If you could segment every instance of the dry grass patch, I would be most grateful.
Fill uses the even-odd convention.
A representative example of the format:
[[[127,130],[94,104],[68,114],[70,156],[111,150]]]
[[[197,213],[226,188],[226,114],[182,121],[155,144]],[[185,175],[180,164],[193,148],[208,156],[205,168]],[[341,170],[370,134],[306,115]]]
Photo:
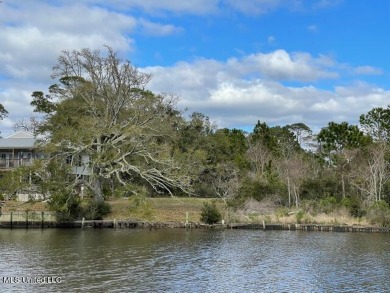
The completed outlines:
[[[2,207],[2,212],[6,212],[23,211],[21,212],[30,211],[49,211],[48,206],[46,202],[20,202],[12,200],[8,201],[5,201],[5,202]]]
[[[107,215],[104,219],[129,219],[145,221],[166,222],[186,222],[186,215],[188,212],[188,220],[191,222],[199,222],[200,218],[201,210],[205,201],[212,201],[212,199],[185,197],[150,198],[144,198],[135,204],[136,198],[130,197],[131,198],[111,199],[107,201],[111,206],[111,214]]]

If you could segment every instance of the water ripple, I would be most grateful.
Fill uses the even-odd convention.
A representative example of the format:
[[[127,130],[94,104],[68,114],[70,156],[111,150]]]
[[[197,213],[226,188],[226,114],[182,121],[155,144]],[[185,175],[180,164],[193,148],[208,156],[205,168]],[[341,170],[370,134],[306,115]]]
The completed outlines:
[[[384,292],[390,288],[390,244],[390,235],[378,234],[294,232],[280,231],[254,231],[164,230],[150,231],[138,230],[90,230],[0,230],[0,267],[1,277],[20,276],[60,276],[63,281],[59,284],[1,284],[1,292],[62,292],[66,291],[109,292],[366,292]]]

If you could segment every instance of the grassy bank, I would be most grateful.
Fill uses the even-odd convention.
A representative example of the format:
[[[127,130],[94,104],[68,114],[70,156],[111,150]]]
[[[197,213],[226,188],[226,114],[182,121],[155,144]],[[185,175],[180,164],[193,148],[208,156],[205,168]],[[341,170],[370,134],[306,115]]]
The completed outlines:
[[[184,197],[180,198],[176,197],[170,197],[166,198],[142,198],[120,199],[112,199],[107,201],[111,206],[112,210],[110,214],[105,217],[105,219],[129,219],[149,221],[160,222],[168,222],[172,221],[177,222],[184,222],[188,212],[188,220],[191,222],[199,222],[200,220],[201,209],[204,202],[209,202],[211,199]]]
[[[263,202],[249,201],[240,209],[233,212],[225,206],[220,199],[217,205],[226,222],[235,223],[256,223],[277,224],[293,224],[297,223],[308,224],[362,226],[379,226],[365,217],[359,218],[355,218],[350,216],[347,210],[341,208],[333,210],[327,213],[323,213],[293,208],[289,209],[284,207],[277,206],[269,202]],[[211,202],[213,199],[187,197],[180,198],[176,197],[158,198],[132,197],[130,198],[110,199],[107,201],[111,207],[111,213],[107,215],[104,219],[109,220],[129,220],[155,222],[185,222],[188,215],[188,221],[193,222],[200,222],[201,212],[204,202]],[[4,213],[12,211],[49,211],[48,205],[43,202],[39,202],[33,203],[29,202],[25,203],[13,201],[6,201],[1,209]],[[83,204],[88,204],[85,200]]]

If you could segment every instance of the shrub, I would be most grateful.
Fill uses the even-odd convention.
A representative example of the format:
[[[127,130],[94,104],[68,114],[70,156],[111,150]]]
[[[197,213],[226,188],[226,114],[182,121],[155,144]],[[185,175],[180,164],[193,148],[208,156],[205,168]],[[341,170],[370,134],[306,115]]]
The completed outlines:
[[[81,212],[83,217],[88,220],[102,220],[104,216],[110,213],[111,211],[111,207],[107,202],[101,201],[91,201],[88,205],[82,208],[82,212]]]
[[[383,227],[390,227],[390,210],[389,205],[387,202],[383,201],[379,201],[375,203],[369,208],[369,210],[367,216],[368,219],[370,220],[371,224],[376,224]]]
[[[222,218],[222,216],[218,209],[215,201],[214,201],[210,203],[204,201],[201,213],[201,221],[207,224],[214,224],[219,222]]]
[[[305,213],[302,211],[298,211],[296,214],[296,219],[298,224],[301,224],[302,222],[303,217],[304,219]]]
[[[334,196],[329,196],[320,200],[320,210],[326,214],[332,213],[336,209],[338,205],[337,200]]]
[[[362,207],[361,203],[359,199],[355,197],[345,197],[347,198],[343,198],[341,202],[341,205],[346,207],[348,210],[351,216],[359,218],[365,216],[366,212]]]
[[[148,220],[152,220],[154,211],[153,204],[150,199],[144,194],[137,194],[129,198],[130,206],[129,205],[129,210],[132,215],[137,217],[138,216],[144,218]]]
[[[82,212],[82,209],[80,203],[80,198],[71,192],[67,190],[57,191],[52,194],[49,201],[49,205],[50,209],[56,213],[56,217],[59,222],[63,222],[72,221],[79,219]]]
[[[242,198],[252,198],[258,201],[260,201],[267,197],[268,197],[283,193],[283,187],[279,182],[274,180],[270,184],[269,182],[261,181],[248,178],[243,180],[238,191],[238,196]]]
[[[337,179],[329,176],[326,176],[318,178],[309,178],[304,181],[301,187],[301,199],[317,199],[327,197],[331,195],[337,194],[339,187],[339,183]]]

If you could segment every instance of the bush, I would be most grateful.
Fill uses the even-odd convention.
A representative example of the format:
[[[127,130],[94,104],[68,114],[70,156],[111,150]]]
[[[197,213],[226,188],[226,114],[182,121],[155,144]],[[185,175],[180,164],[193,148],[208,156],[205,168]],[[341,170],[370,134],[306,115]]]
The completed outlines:
[[[110,213],[111,211],[111,207],[107,202],[101,201],[92,201],[86,206],[82,208],[82,212],[81,212],[83,217],[88,220],[102,220],[104,216]]]
[[[49,200],[49,205],[50,209],[56,213],[56,217],[58,222],[65,222],[79,220],[83,217],[88,220],[100,220],[106,215],[111,212],[111,206],[107,203],[103,201],[99,202],[93,201],[84,206],[81,201],[80,197],[74,193],[70,190],[63,189],[55,191],[51,196]]]
[[[305,213],[302,211],[298,211],[296,214],[296,220],[298,224],[301,224],[302,222],[303,217],[304,219]]]
[[[273,196],[275,195],[282,194],[284,190],[282,185],[278,181],[274,181],[271,183],[247,178],[243,180],[238,191],[238,196],[242,198],[252,198],[258,201],[260,201],[267,197]]]
[[[134,216],[139,216],[148,220],[152,220],[154,211],[153,204],[150,199],[146,195],[142,194],[137,194],[129,198],[130,206],[129,205],[129,210],[133,217]]]
[[[49,205],[50,209],[56,213],[57,221],[62,222],[73,221],[79,219],[82,212],[80,198],[76,195],[69,191],[65,190],[61,191],[57,191],[50,196]]]
[[[362,207],[362,205],[359,199],[355,197],[345,197],[347,198],[343,198],[341,202],[341,205],[346,207],[348,210],[351,216],[358,218],[365,216],[366,212]]]
[[[218,209],[215,201],[211,202],[212,203],[204,202],[203,205],[201,215],[201,221],[207,224],[214,224],[219,222],[222,218],[222,216]]]
[[[329,214],[333,212],[337,209],[338,205],[337,200],[334,196],[329,196],[320,200],[320,210],[326,214]]]
[[[390,210],[389,205],[387,202],[383,201],[379,201],[375,203],[369,208],[369,210],[367,216],[368,219],[370,220],[371,224],[375,224],[380,226],[383,227],[390,227]]]
[[[316,178],[312,178],[306,179],[303,183],[301,187],[301,199],[318,199],[331,196],[329,195],[337,195],[339,189],[339,183],[337,178],[326,176],[324,177]]]

